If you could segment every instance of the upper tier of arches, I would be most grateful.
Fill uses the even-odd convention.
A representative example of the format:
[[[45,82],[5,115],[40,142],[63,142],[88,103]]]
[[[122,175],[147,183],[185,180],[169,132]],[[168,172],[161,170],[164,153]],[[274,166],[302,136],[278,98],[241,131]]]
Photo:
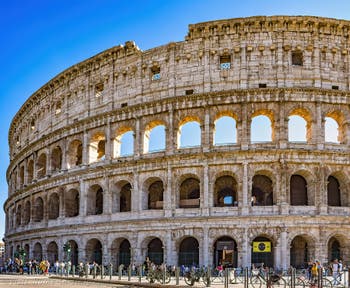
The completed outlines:
[[[50,81],[31,96],[17,113],[12,122],[9,133],[10,154],[11,158],[24,147],[48,134],[87,118],[106,112],[121,111],[126,107],[179,96],[187,97],[193,94],[209,93],[217,91],[228,91],[233,89],[303,87],[349,91],[350,84],[348,75],[350,58],[348,43],[349,29],[349,21],[306,16],[290,17],[271,16],[243,18],[208,22],[190,26],[186,41],[167,44],[147,51],[142,51],[131,41],[107,50],[64,71]]]

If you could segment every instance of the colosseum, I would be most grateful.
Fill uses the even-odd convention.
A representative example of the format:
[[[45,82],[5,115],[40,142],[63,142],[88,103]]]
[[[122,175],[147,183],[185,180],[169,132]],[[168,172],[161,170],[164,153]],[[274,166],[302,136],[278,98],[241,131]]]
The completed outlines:
[[[262,262],[278,268],[297,267],[310,259],[318,259],[325,263],[335,258],[350,259],[350,148],[350,98],[350,21],[304,16],[258,16],[191,24],[185,40],[141,51],[133,41],[109,49],[69,68],[55,77],[29,97],[14,117],[9,130],[10,162],[7,172],[8,198],[4,205],[6,216],[5,238],[8,258],[23,248],[28,259],[66,260],[64,244],[71,244],[71,262],[90,261],[118,264],[143,263],[146,257],[156,263],[164,262],[170,265],[216,265],[220,262],[235,267],[243,267]],[[228,136],[222,142],[217,135],[219,131]],[[191,138],[189,143],[184,140],[185,131]],[[293,130],[298,120],[303,125]],[[256,137],[259,132],[263,132],[262,139]]]

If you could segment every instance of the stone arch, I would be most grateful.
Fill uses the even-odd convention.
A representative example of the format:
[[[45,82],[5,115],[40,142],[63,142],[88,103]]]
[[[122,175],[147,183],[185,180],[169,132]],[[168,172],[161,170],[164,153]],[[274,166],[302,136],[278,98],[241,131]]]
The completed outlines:
[[[22,223],[22,205],[20,204],[17,205],[16,216],[16,226],[19,227]]]
[[[81,141],[76,139],[72,141],[71,141],[68,148],[67,162],[68,168],[73,168],[82,164],[83,152],[83,145]]]
[[[80,197],[79,192],[78,190],[73,188],[65,192],[65,198],[64,196],[65,206],[65,216],[68,217],[74,217],[79,215],[80,201]]]
[[[189,267],[193,266],[191,265],[199,266],[199,243],[198,241],[195,237],[189,236],[185,237],[184,236],[180,242],[179,241],[178,260],[178,266],[182,266],[183,265]]]
[[[324,120],[325,120],[325,128],[324,126],[325,132],[325,142],[337,143],[341,143],[343,144],[347,142],[346,139],[346,126],[344,114],[340,111],[336,110],[326,112]],[[337,130],[335,131],[330,131],[331,126],[328,129],[327,125],[329,120],[334,120],[335,124],[332,130]]]
[[[37,160],[36,166],[37,178],[39,179],[45,177],[47,173],[47,157],[45,153],[41,153]]]
[[[180,195],[179,196],[179,207],[182,208],[199,208],[200,204],[200,181],[197,176],[193,175],[183,175],[185,176],[181,177],[183,179],[180,184],[179,191]]]
[[[43,260],[42,247],[41,243],[37,242],[37,244],[36,242],[33,248],[33,257],[36,261],[40,263]]]
[[[288,120],[289,118],[288,125],[288,132],[289,138],[288,136],[289,141],[297,141],[310,142],[312,137],[312,114],[307,109],[300,107],[294,107],[288,114]],[[299,120],[302,120],[305,124],[305,135],[300,135],[303,137],[298,138],[295,140],[290,140],[296,136],[297,135],[291,135],[290,131],[292,127],[290,125],[292,122],[294,117],[301,117],[299,118],[294,118],[300,122],[303,122]],[[297,128],[300,134],[300,123]],[[293,134],[297,133],[296,132],[295,129],[292,130]]]
[[[237,242],[230,236],[224,235],[216,238],[213,244],[213,250],[214,252],[213,257],[213,261],[214,267],[216,267],[220,264],[224,266],[225,268],[229,268],[238,267],[238,255]]]
[[[264,109],[260,109],[251,114],[251,122],[250,129],[251,133],[250,134],[251,138],[250,138],[252,143],[257,142],[271,142],[275,140],[275,134],[276,134],[275,130],[274,115],[273,111]],[[259,134],[254,130],[259,129],[260,133]]]
[[[146,257],[148,257],[149,261],[157,265],[164,263],[164,245],[161,239],[157,237],[148,237],[142,242],[141,246],[146,252]]]
[[[159,120],[155,120],[146,125],[144,132],[143,143],[143,153],[147,153],[160,151],[164,151],[166,148],[166,125],[164,121]],[[157,141],[157,143],[160,143],[159,146],[153,147],[155,141]],[[155,134],[157,135],[152,135]]]
[[[339,186],[338,187],[340,195],[340,203],[342,207],[349,207],[350,204],[349,199],[350,187],[349,189],[350,183],[349,178],[347,174],[343,171],[334,171],[328,176],[327,180],[331,176],[335,178],[338,182]],[[328,191],[328,187],[329,181],[327,181],[327,191]]]
[[[57,146],[52,150],[51,155],[51,168],[53,172],[56,172],[61,170],[62,168],[62,150],[60,146]]]
[[[116,136],[113,143],[114,149],[114,158],[129,156],[134,154],[134,132],[132,127],[126,126],[125,127],[121,127],[117,130],[116,135]]]
[[[252,196],[251,202],[252,206],[270,206],[275,204],[275,202],[273,190],[273,183],[270,177],[266,175],[263,171],[262,171],[255,174],[252,179],[252,185],[251,198]]]
[[[340,184],[338,180],[335,176],[330,175],[327,179],[327,202],[328,206],[338,206],[336,207],[342,206],[341,203],[341,197]]]
[[[89,189],[87,195],[87,215],[99,215],[103,213],[103,189],[100,185],[96,184],[93,184]]]
[[[73,266],[74,265],[78,265],[79,261],[79,248],[77,242],[74,240],[70,240],[66,242],[70,243],[69,244],[71,249],[70,258],[70,260]]]
[[[102,248],[102,244],[100,240],[96,238],[92,238],[87,241],[86,248],[86,257],[88,262],[90,263],[95,262],[100,265],[101,263],[102,265],[102,252],[103,252]]]
[[[238,204],[237,187],[238,185],[236,180],[233,176],[229,175],[223,175],[217,178],[216,178],[214,186],[214,206],[216,207],[233,206],[237,206]]]
[[[143,186],[145,191],[143,203],[147,204],[147,206],[145,205],[144,209],[163,209],[163,205],[164,185],[162,180],[158,177],[149,177],[145,182]]]
[[[56,242],[54,241],[53,241],[49,243],[47,247],[47,260],[52,264],[58,261],[58,246]]]
[[[223,111],[225,112],[218,113],[215,118],[214,122],[213,141],[214,145],[222,145],[233,144],[237,143],[237,116],[235,113],[228,111]]]
[[[19,172],[19,176],[20,180],[19,178],[20,189],[22,189],[24,184],[24,166],[22,166],[24,165],[20,166]]]
[[[49,205],[48,212],[48,219],[53,220],[51,219],[56,219],[59,217],[60,203],[60,199],[57,193],[52,193],[49,198],[49,200],[48,207]]]
[[[31,219],[31,203],[28,199],[25,203],[24,207],[23,224],[27,225],[27,223],[28,225]]]
[[[124,238],[117,238],[112,242],[111,251],[111,257],[113,265],[117,267],[123,263],[124,267],[128,267],[130,265],[131,261],[131,245],[128,239]]]
[[[327,249],[328,261],[331,261],[335,259],[342,260],[347,259],[347,253],[348,249],[347,248],[348,238],[345,236],[341,234],[337,233],[333,233],[328,237],[327,242]]]
[[[128,180],[122,180],[118,181],[115,185],[116,189],[112,197],[113,201],[112,208],[113,213],[118,212],[130,212],[132,207],[131,208],[132,200],[132,186],[130,183],[133,181],[130,179]]]
[[[179,122],[179,124],[177,134],[177,149],[182,148],[197,147],[201,145],[201,123],[199,117],[193,116],[188,116],[184,118]],[[191,140],[188,139],[191,138]]]
[[[298,234],[300,235],[295,235],[291,241],[290,246],[290,265],[293,267],[298,269],[307,267],[307,263],[311,258],[312,260],[311,254],[312,256],[314,249],[315,251],[315,244],[314,239],[310,235],[304,234]]]
[[[315,189],[314,185],[309,185],[313,183],[314,176],[311,172],[307,170],[302,169],[300,170],[296,170],[291,173],[291,177],[289,179],[289,193],[290,205],[295,206],[306,206],[315,205]],[[293,178],[293,183],[292,181]]]
[[[260,235],[254,238],[251,244],[251,263],[256,267],[260,267],[261,263],[263,263],[268,267],[274,267],[274,241],[269,235],[263,234]]]
[[[34,175],[34,162],[31,158],[29,161],[28,159],[27,170],[27,182],[28,184],[32,183]]]
[[[33,221],[36,222],[41,222],[44,218],[44,202],[42,198],[42,197],[38,196],[34,201],[33,214]]]
[[[89,147],[89,163],[91,163],[104,160],[105,158],[105,150],[106,140],[105,133],[101,131],[98,131],[91,136]]]

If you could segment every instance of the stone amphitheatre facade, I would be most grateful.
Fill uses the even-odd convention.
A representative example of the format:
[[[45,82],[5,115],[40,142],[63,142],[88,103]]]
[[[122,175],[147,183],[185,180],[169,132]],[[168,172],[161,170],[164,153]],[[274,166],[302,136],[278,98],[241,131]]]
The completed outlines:
[[[64,244],[69,242],[72,248],[72,262],[93,261],[118,264],[142,263],[148,255],[155,263],[165,262],[172,265],[215,265],[222,261],[228,265],[245,267],[260,262],[276,267],[300,266],[309,259],[320,259],[323,263],[335,258],[349,259],[350,225],[349,221],[350,203],[349,174],[350,104],[350,21],[304,16],[272,16],[220,20],[190,25],[185,40],[142,51],[131,41],[107,50],[67,69],[44,85],[27,100],[15,116],[9,129],[10,163],[7,172],[9,187],[8,198],[4,206],[6,214],[6,240],[7,255],[12,256],[21,248],[28,252],[27,258],[65,260]],[[237,137],[227,143],[219,143],[215,137],[222,116],[231,123]],[[253,141],[252,126],[257,116],[268,121],[271,136],[265,141]],[[304,122],[305,132],[302,141],[292,141],[289,132],[293,116]],[[189,124],[199,131],[199,140],[191,146],[181,145],[181,133]],[[163,149],[150,150],[154,129],[163,129]],[[330,121],[335,123],[335,139],[328,141],[326,125]]]

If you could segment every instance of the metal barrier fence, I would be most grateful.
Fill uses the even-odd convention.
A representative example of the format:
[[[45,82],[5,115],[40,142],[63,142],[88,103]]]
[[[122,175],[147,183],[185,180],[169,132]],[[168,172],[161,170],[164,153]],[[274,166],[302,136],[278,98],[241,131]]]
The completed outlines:
[[[270,269],[227,268],[221,271],[209,267],[201,268],[159,267],[152,269],[147,269],[142,265],[125,267],[122,265],[115,267],[111,264],[106,266],[92,265],[84,264],[86,265],[61,267],[53,273],[62,277],[81,277],[93,279],[101,279],[113,281],[122,281],[151,283],[162,284],[182,285],[186,284],[190,286],[221,287],[227,288],[231,287],[244,288],[268,288],[272,287],[285,288],[327,288],[338,287],[350,288],[350,275],[349,270],[342,271],[337,275],[333,275],[326,270],[319,269],[317,275],[311,275],[311,271],[291,269],[287,271],[274,271]]]

